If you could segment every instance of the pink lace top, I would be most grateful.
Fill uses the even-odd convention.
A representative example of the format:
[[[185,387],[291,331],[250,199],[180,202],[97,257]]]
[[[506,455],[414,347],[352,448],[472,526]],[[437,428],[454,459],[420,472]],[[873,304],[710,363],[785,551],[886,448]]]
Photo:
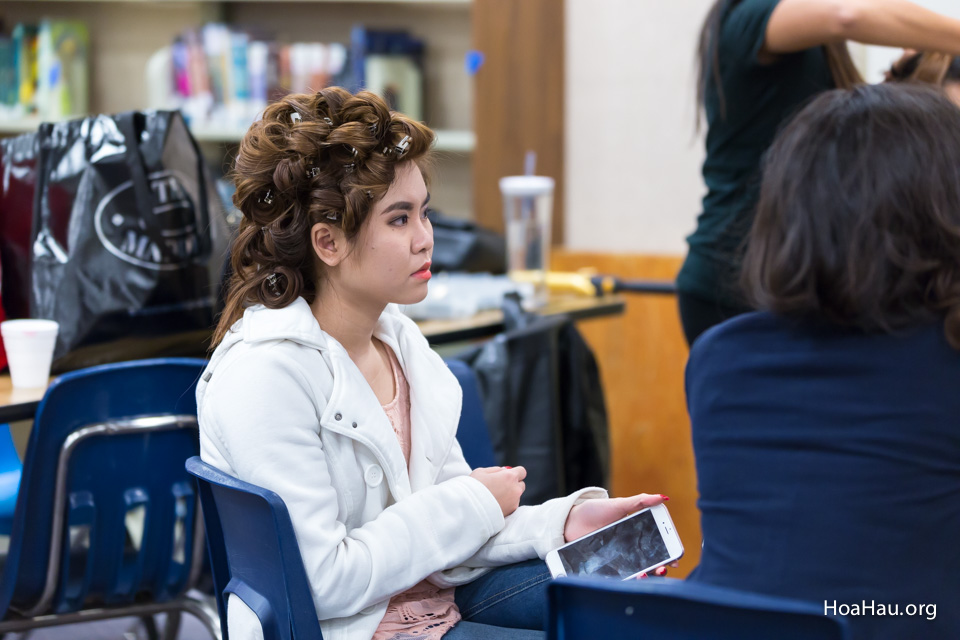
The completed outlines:
[[[441,637],[462,619],[454,600],[454,588],[442,589],[425,580],[390,599],[386,613],[372,640],[435,640]],[[383,408],[393,428],[408,465],[409,466],[411,434],[409,386],[393,350],[386,346],[395,382],[395,394],[393,400]]]

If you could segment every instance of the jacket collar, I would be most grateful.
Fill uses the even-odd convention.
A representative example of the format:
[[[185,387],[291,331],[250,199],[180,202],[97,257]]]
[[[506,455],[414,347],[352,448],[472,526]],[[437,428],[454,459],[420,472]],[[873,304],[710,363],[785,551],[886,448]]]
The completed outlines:
[[[402,314],[396,304],[388,305],[378,320],[374,335],[394,351],[411,388],[411,421],[415,432],[428,427],[433,435],[428,439],[412,437],[409,476],[396,439],[376,398],[340,343],[321,329],[307,301],[298,297],[293,303],[281,309],[269,309],[262,305],[250,306],[217,348],[208,369],[212,369],[236,342],[251,344],[275,340],[288,340],[322,352],[334,372],[334,384],[319,421],[324,427],[361,441],[378,452],[395,494],[400,496],[433,483],[439,469],[436,465],[445,459],[454,439],[461,409],[461,390],[457,381],[438,355],[432,351],[414,322]],[[379,422],[382,426],[369,432],[361,427]],[[202,396],[203,389],[198,387],[198,396]]]
[[[342,349],[337,340],[322,330],[305,299],[298,297],[288,306],[277,309],[269,309],[262,305],[254,305],[246,309],[240,324],[241,339],[248,344],[273,340],[290,340],[311,348],[326,350],[335,346]],[[399,334],[406,328],[399,310],[395,304],[390,304],[385,308],[374,331],[374,336],[387,338],[395,346],[400,338]]]

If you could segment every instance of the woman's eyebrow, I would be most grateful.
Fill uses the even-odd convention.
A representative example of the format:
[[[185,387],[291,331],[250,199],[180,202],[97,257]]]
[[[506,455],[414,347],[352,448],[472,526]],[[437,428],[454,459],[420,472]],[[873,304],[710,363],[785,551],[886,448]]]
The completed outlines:
[[[388,206],[382,213],[381,215],[398,210],[407,211],[412,211],[414,207],[413,203],[406,201],[397,201]],[[421,206],[421,208],[427,205],[431,198],[431,194],[428,193],[426,198]]]

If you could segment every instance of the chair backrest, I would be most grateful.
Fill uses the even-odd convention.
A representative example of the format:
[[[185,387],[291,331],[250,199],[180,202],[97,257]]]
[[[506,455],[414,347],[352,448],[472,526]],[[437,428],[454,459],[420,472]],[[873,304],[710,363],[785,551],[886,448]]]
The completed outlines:
[[[463,395],[461,414],[457,432],[457,439],[463,451],[464,457],[471,468],[497,466],[498,462],[496,458],[483,411],[483,407],[476,376],[470,366],[461,360],[447,359],[446,363],[457,379],[462,389]]]
[[[183,467],[185,459],[198,452],[195,387],[206,361],[179,358],[135,361],[88,368],[63,375],[52,383],[40,404],[29,439],[11,533],[9,554],[0,586],[0,613],[9,607],[28,616],[75,611],[89,606],[129,604],[147,598],[162,602],[177,596],[192,584],[202,563],[202,529],[196,517],[195,485]]]
[[[483,413],[488,422],[490,438],[497,460],[506,465],[522,465],[527,469],[526,488],[520,502],[521,506],[535,504],[566,494],[561,408],[559,335],[569,319],[564,316],[533,317],[524,325],[498,335],[481,345],[459,355],[473,370],[483,394]]]
[[[606,579],[560,578],[548,585],[548,640],[567,640],[595,637],[599,628],[607,640],[621,640],[640,638],[644,640],[814,640],[843,640],[849,637],[845,618],[825,617],[823,607],[816,604],[760,595],[678,580],[655,578],[644,580],[622,581]]]
[[[236,479],[201,461],[199,457],[191,457],[186,464],[187,471],[197,477],[207,537],[223,640],[228,640],[226,617],[227,596],[235,593],[257,616],[263,629],[264,640],[322,640],[315,607],[293,527],[286,506],[276,493]]]

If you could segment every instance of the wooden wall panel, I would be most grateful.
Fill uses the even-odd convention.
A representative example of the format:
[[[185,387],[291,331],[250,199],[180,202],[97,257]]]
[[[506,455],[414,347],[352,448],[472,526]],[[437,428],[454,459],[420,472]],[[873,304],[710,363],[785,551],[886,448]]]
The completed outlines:
[[[688,351],[681,329],[675,296],[625,294],[626,312],[623,316],[583,321],[577,324],[598,358],[608,409],[612,450],[612,492],[619,497],[645,491],[668,494],[671,498],[668,505],[685,547],[685,554],[679,569],[670,571],[673,577],[684,577],[699,561],[701,538],[699,512],[696,507],[697,493],[689,420],[686,409],[683,377]],[[557,271],[572,271],[593,266],[600,273],[627,278],[673,279],[683,259],[671,257],[578,253],[555,249],[551,265]]]
[[[564,0],[473,0],[473,47],[485,55],[485,62],[476,75],[474,98],[474,128],[477,138],[474,156],[474,218],[483,226],[497,230],[503,230],[502,205],[498,182],[504,175],[516,175],[524,173],[524,156],[528,149],[537,152],[537,174],[553,177],[556,181],[552,241],[556,245],[562,243],[564,212],[563,193],[564,105]]]

